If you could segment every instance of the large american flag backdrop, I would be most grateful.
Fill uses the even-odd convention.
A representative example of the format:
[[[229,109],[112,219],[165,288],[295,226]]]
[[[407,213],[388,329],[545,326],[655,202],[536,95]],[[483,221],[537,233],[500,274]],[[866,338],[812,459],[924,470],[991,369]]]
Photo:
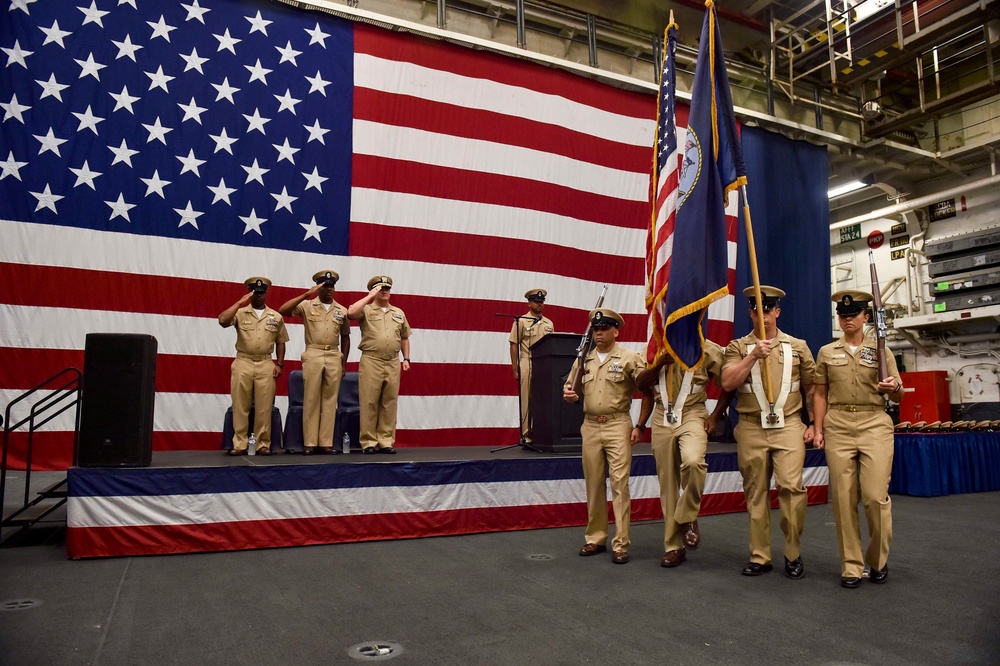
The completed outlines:
[[[4,0],[0,10],[0,406],[64,366],[81,367],[87,332],[152,333],[158,340],[154,449],[217,449],[229,394],[229,370],[236,336],[216,323],[217,314],[244,294],[242,279],[260,273],[275,282],[267,298],[273,308],[307,288],[313,272],[330,267],[341,274],[337,299],[346,306],[361,296],[369,276],[382,272],[394,277],[393,302],[405,310],[412,327],[412,369],[403,378],[399,408],[399,446],[493,445],[517,442],[517,398],[505,341],[511,322],[495,313],[521,314],[525,289],[538,286],[549,290],[547,312],[560,331],[581,331],[602,283],[612,285],[606,303],[627,317],[621,340],[638,351],[645,341],[644,241],[649,220],[648,185],[656,113],[654,96],[623,90],[537,64],[373,27],[273,2],[218,0],[172,2],[145,0]],[[71,460],[71,420],[66,414],[35,437],[36,465],[65,468]],[[292,319],[285,372],[294,370],[303,347],[301,327]],[[731,329],[732,299],[713,316]],[[354,329],[349,370],[356,369],[358,332]],[[13,461],[23,455],[23,434],[10,447]],[[285,412],[287,384],[279,379],[278,406]]]

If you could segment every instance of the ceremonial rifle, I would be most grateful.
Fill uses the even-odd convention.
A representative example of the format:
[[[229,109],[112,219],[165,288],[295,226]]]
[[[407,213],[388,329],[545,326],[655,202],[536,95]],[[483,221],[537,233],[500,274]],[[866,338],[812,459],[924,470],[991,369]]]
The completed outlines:
[[[887,323],[881,295],[873,252],[869,250],[870,269],[873,299],[873,306],[875,318],[875,326],[878,372],[878,378],[880,382],[885,380],[888,376],[886,357],[885,344],[887,333]]]
[[[582,385],[584,360],[594,346],[593,338],[592,323],[588,318],[588,325],[586,330],[577,349],[576,363],[574,367],[574,371],[569,378],[569,382],[571,389],[577,396],[582,397]],[[603,287],[601,294],[594,309],[602,308],[608,286],[606,283]]]

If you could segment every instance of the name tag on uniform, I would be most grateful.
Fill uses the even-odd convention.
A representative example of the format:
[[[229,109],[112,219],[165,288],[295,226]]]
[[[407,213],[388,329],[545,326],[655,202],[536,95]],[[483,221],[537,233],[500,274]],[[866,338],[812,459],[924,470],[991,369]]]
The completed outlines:
[[[835,359],[846,358],[847,354],[845,353],[836,353],[831,355],[831,358]]]

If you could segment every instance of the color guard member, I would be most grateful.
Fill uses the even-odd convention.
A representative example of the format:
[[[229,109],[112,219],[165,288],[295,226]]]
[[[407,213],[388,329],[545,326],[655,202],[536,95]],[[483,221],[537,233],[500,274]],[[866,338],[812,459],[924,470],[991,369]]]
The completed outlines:
[[[333,297],[339,276],[335,271],[327,270],[313,274],[314,286],[305,293],[286,302],[278,311],[284,316],[298,316],[304,321],[305,349],[301,355],[304,393],[303,402],[303,426],[304,454],[309,455],[314,453],[335,454],[339,452],[333,441],[336,423],[339,389],[346,366],[350,343],[350,329],[346,308],[335,301]]]
[[[867,562],[870,568],[869,581],[876,583],[885,583],[888,575],[887,561],[892,534],[891,501],[888,490],[894,451],[893,423],[885,410],[886,397],[897,402],[902,399],[903,389],[894,356],[886,354],[887,378],[879,382],[877,348],[874,339],[865,335],[864,324],[869,320],[868,307],[874,298],[871,293],[857,291],[838,291],[833,296],[840,326],[844,333],[842,338],[821,348],[817,357],[815,403],[816,428],[815,447],[821,449],[825,447],[841,562],[841,585],[847,588],[858,588]],[[860,498],[864,508],[870,540],[866,555],[862,551],[857,503]]]
[[[544,336],[554,331],[553,322],[542,315],[547,291],[537,287],[525,293],[530,312],[514,321],[509,338],[510,348],[510,357],[515,379],[519,379],[520,401],[520,429],[522,441],[531,443],[531,420],[530,397],[531,373],[532,368],[529,348]]]
[[[248,423],[251,400],[255,401],[254,432],[257,453],[270,456],[272,409],[275,392],[275,381],[282,371],[288,335],[281,314],[266,306],[266,293],[272,282],[265,277],[250,277],[244,283],[248,290],[247,294],[219,315],[218,320],[222,327],[237,326],[236,357],[231,367],[231,388],[234,432],[233,447],[228,455],[246,455],[248,448]],[[276,349],[276,357],[273,363],[271,355]]]
[[[781,332],[776,323],[781,311],[780,300],[786,293],[780,289],[761,285],[762,303],[758,309],[751,286],[742,292],[750,299],[750,315],[756,327],[757,317],[763,317],[766,339],[761,341],[752,333],[729,344],[725,353],[722,375],[723,390],[738,391],[737,408],[740,418],[734,433],[738,446],[738,463],[742,475],[750,522],[750,561],[742,571],[743,575],[758,576],[772,570],[770,539],[770,484],[772,467],[778,493],[782,530],[784,534],[785,575],[798,580],[805,574],[799,544],[808,502],[802,479],[806,442],[813,440],[813,426],[807,427],[800,416],[805,395],[807,408],[811,413],[815,364],[812,355],[805,342]],[[774,404],[769,406],[759,361],[768,358]]]
[[[401,372],[410,369],[410,328],[403,311],[389,304],[392,279],[385,275],[372,277],[368,282],[369,293],[348,308],[348,318],[359,321],[362,336],[359,347],[362,353],[359,365],[360,438],[363,454],[381,453],[395,454],[395,442],[398,396]],[[403,356],[401,364],[399,358],[400,350]]]
[[[643,393],[643,414],[653,410],[652,433],[652,448],[656,464],[660,490],[661,507],[664,518],[664,554],[660,565],[669,568],[678,566],[686,560],[687,549],[696,549],[700,544],[701,536],[697,520],[708,471],[706,460],[708,436],[714,433],[733,396],[733,392],[722,392],[711,415],[706,411],[707,385],[711,378],[717,383],[721,381],[723,350],[717,343],[706,340],[704,360],[697,370],[682,371],[669,355],[664,354],[658,363],[638,376],[638,387]],[[640,415],[640,425],[645,420]]]
[[[605,475],[606,465],[609,472],[616,533],[612,543],[613,550],[612,563],[621,564],[628,563],[630,510],[629,480],[633,446],[641,438],[641,429],[632,425],[630,410],[637,378],[646,365],[639,354],[615,343],[624,320],[619,314],[603,307],[589,312],[595,346],[584,360],[582,383],[584,420],[581,427],[583,464],[588,508],[588,521],[585,544],[579,552],[580,556],[592,556],[606,551],[606,541],[609,533]],[[580,398],[568,383],[564,386],[563,399],[568,402],[577,402]]]

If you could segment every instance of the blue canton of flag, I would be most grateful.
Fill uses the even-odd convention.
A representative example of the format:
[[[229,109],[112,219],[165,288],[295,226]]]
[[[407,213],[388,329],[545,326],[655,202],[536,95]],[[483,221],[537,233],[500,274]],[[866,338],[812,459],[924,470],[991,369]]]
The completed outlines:
[[[0,23],[0,218],[166,237],[346,255],[350,218],[353,31],[349,25],[320,24],[306,14],[270,2],[222,0],[158,3],[156,11],[141,17],[133,0],[11,0]]]
[[[735,189],[747,182],[743,162],[714,4],[709,0],[701,35],[687,135],[679,179],[680,192],[672,245],[679,250],[672,257],[666,300],[665,344],[668,352],[687,370],[701,363],[704,344],[702,321],[710,304],[728,294],[728,256],[726,210],[728,195],[737,196]]]

